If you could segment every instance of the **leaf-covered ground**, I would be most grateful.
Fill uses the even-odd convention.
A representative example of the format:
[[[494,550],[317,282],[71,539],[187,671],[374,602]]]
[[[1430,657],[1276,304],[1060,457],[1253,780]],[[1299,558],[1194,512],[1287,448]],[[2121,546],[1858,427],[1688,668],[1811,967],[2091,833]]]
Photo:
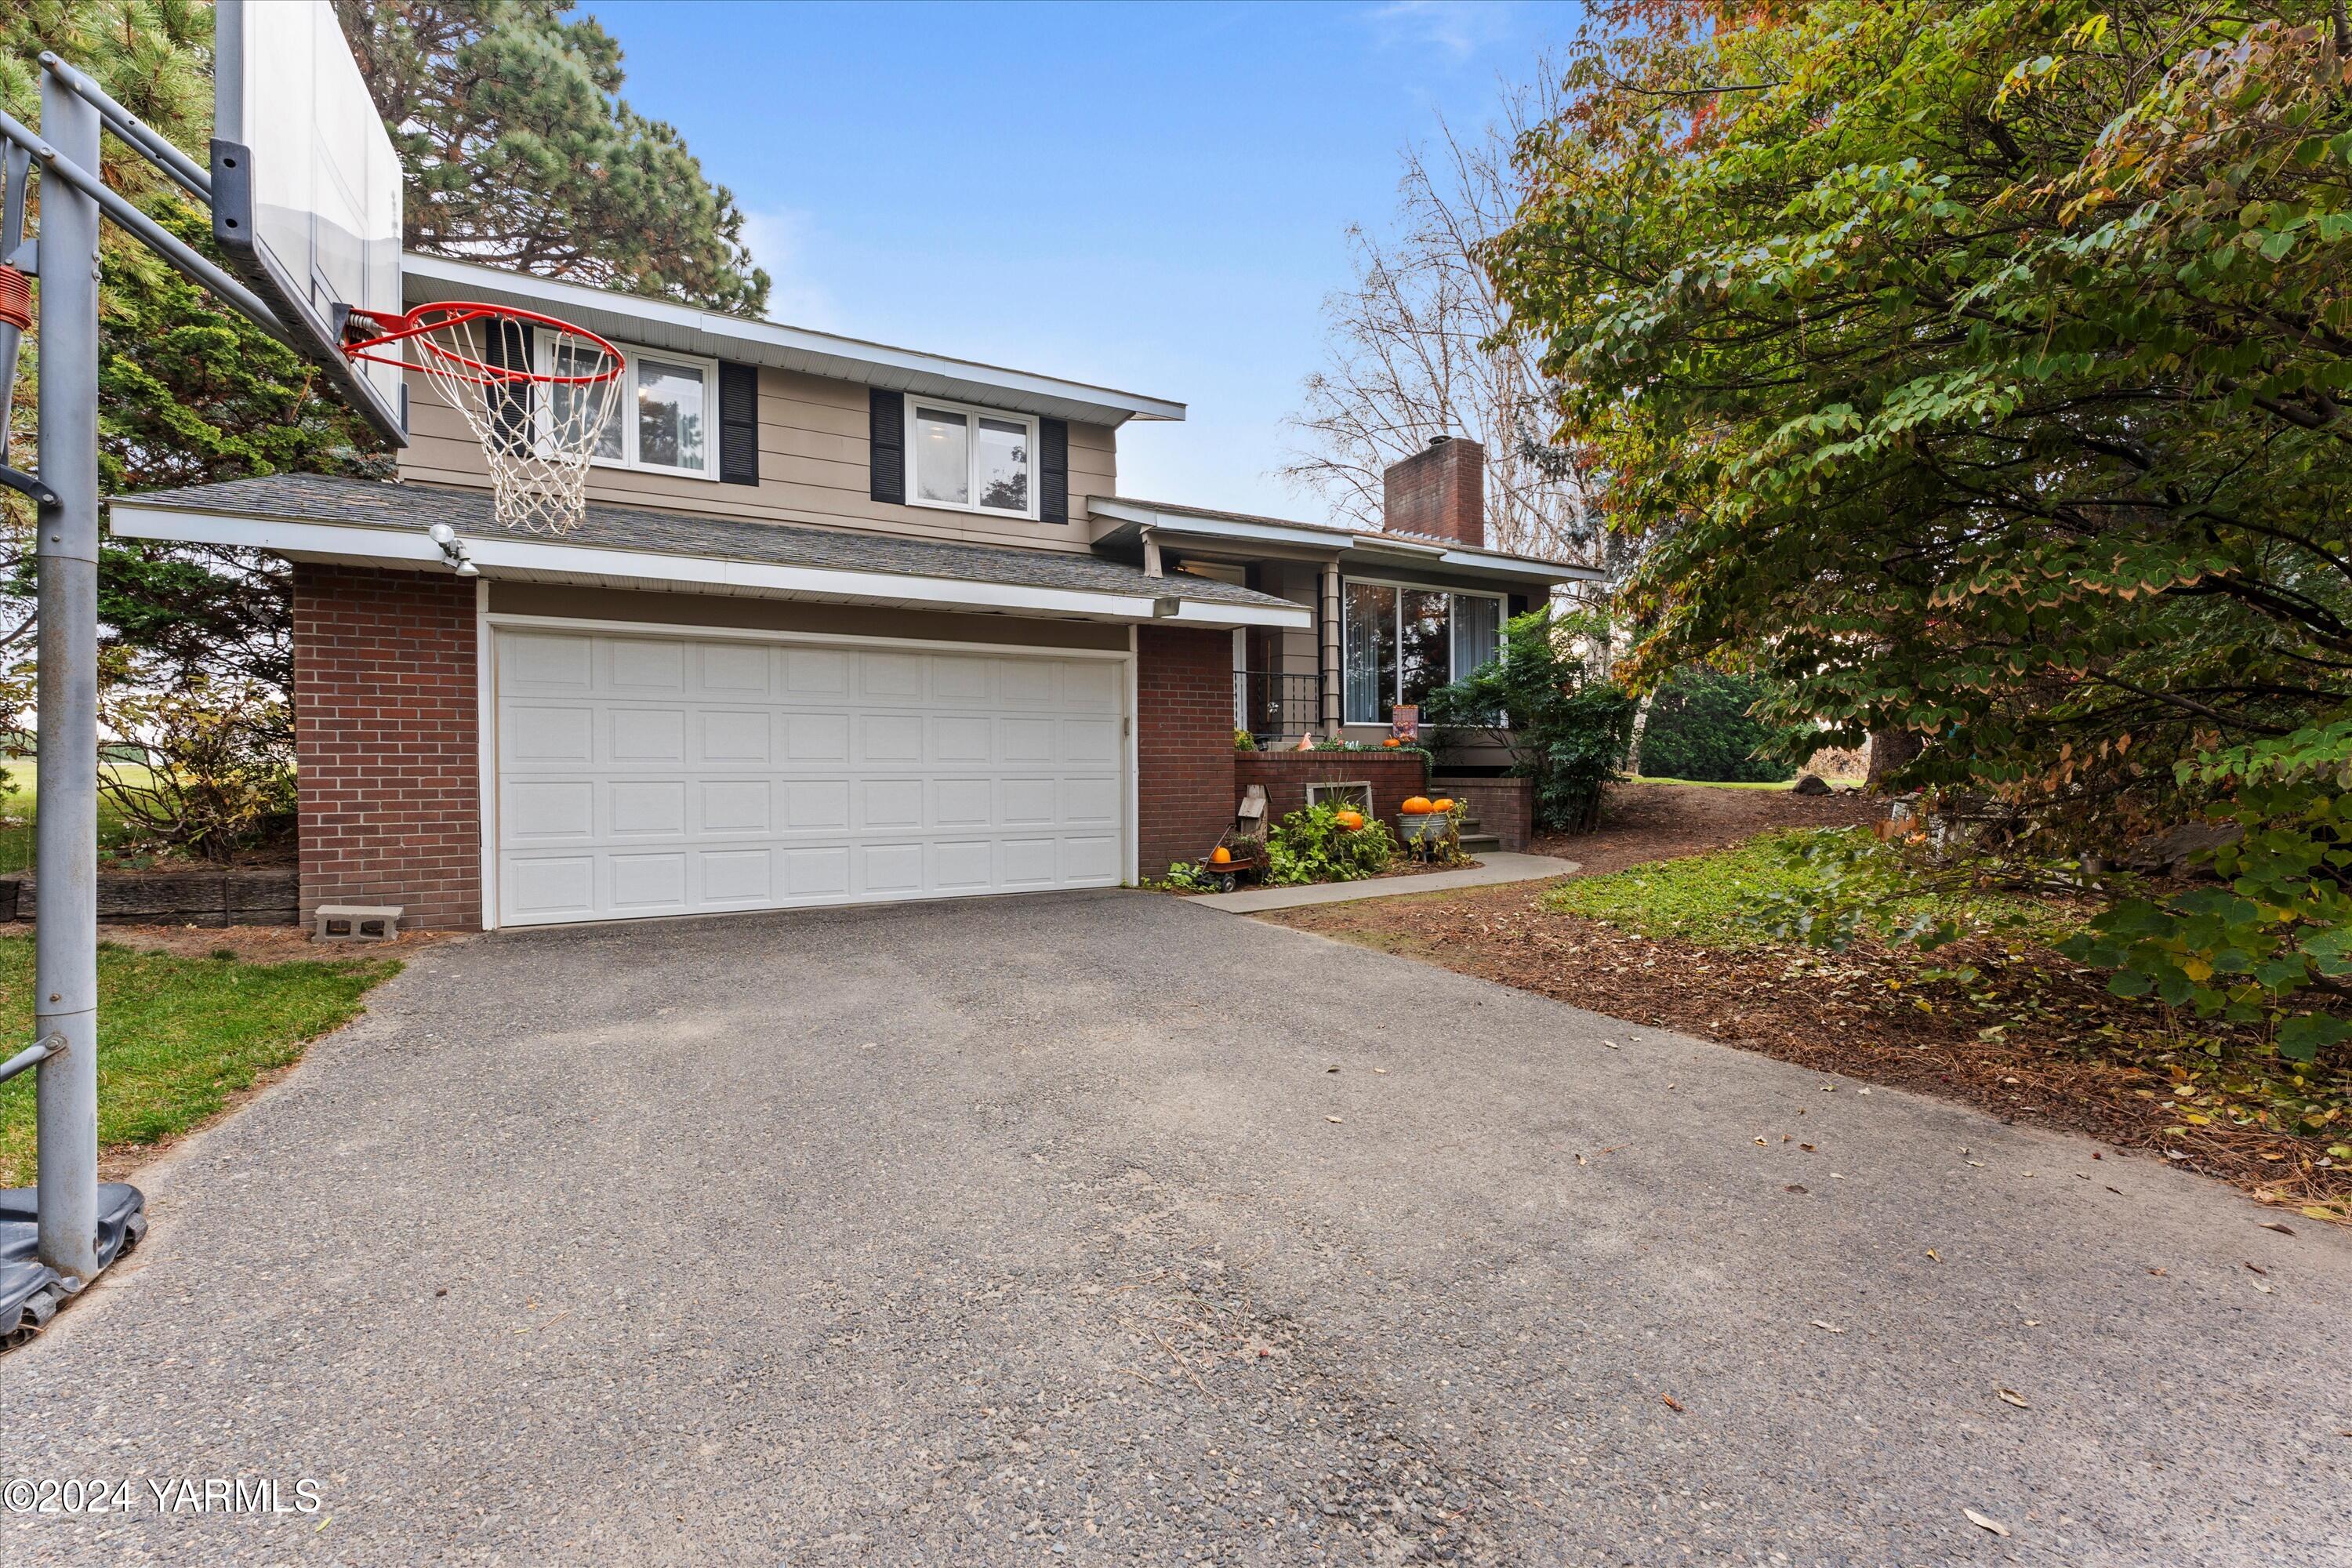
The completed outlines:
[[[1975,910],[2011,927],[2004,934],[1978,934],[1927,955],[1866,939],[1841,955],[1768,942],[1737,910],[1783,875],[1766,845],[1753,844],[1598,877],[1297,909],[1262,917],[1528,989],[1596,1012],[1709,1038],[1812,1068],[1959,1099],[2000,1116],[2090,1133],[2122,1150],[2144,1151],[2242,1185],[2263,1199],[2320,1218],[2352,1221],[2352,1069],[2339,1061],[2307,1069],[2280,1059],[2252,1035],[2211,1034],[2210,1026],[2107,993],[2102,976],[2074,964],[2047,947],[2081,912],[2056,906]]]

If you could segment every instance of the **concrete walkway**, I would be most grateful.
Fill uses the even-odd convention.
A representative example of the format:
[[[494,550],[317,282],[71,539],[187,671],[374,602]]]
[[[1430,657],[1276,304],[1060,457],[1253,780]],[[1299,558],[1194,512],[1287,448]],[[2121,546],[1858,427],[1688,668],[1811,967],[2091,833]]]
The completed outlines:
[[[1403,1563],[1742,1568],[2346,1568],[2352,1459],[2343,1308],[2352,1298],[2352,1237],[2152,1160],[1652,1028],[1267,923],[1244,932],[1178,898],[1108,892],[514,932],[415,951],[360,1019],[248,1107],[142,1173],[154,1226],[140,1250],[0,1366],[0,1482],[121,1480],[104,1506],[0,1508],[0,1564],[790,1565],[799,1568],[1096,1568]]]
[[[1352,882],[1244,889],[1232,893],[1200,896],[1188,901],[1235,913],[1250,913],[1294,907],[1443,891],[1470,887],[1549,879],[1573,874],[1580,863],[1547,856],[1503,852],[1482,853],[1480,866],[1451,871],[1374,879]]]

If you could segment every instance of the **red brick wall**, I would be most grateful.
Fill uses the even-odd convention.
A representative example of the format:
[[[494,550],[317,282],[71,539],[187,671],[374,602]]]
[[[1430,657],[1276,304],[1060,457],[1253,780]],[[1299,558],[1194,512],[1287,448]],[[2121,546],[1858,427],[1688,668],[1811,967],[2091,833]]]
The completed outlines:
[[[1440,778],[1431,780],[1433,794],[1450,795],[1467,804],[1469,815],[1477,820],[1482,829],[1497,837],[1503,850],[1514,852],[1525,850],[1532,835],[1532,780],[1521,777],[1475,778]]]
[[[1484,483],[1486,454],[1479,442],[1458,437],[1442,440],[1386,468],[1383,478],[1383,525],[1384,530],[1451,539],[1479,549],[1485,546]]]
[[[1139,873],[1147,880],[1158,880],[1173,862],[1203,857],[1231,822],[1234,793],[1233,637],[1230,632],[1148,626],[1138,629]]]
[[[1423,759],[1417,753],[1389,755],[1369,752],[1263,752],[1236,753],[1234,796],[1236,804],[1249,784],[1262,784],[1266,790],[1271,822],[1278,823],[1282,816],[1305,805],[1307,784],[1368,782],[1372,790],[1374,815],[1398,831],[1401,802],[1413,795],[1427,794]]]
[[[294,568],[294,655],[299,800],[300,899],[305,918],[320,902],[397,903],[412,926],[478,930],[481,924],[478,735],[477,637],[474,582],[445,573],[423,574],[297,563]]]

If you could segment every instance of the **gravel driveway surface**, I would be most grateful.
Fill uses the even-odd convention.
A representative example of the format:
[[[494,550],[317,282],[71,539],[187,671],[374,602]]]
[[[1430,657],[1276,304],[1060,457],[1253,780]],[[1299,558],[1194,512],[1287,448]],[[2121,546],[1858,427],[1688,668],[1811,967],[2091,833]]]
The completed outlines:
[[[17,1563],[1304,1563],[2352,1564],[2352,1238],[2198,1181],[2088,1143],[1595,1016],[1447,973],[1150,895],[1108,894],[518,933],[430,948],[280,1088],[147,1173],[155,1228],[144,1249],[0,1370],[1,1475],[130,1480],[130,1511],[94,1518],[0,1517],[0,1561]],[[233,1477],[277,1482],[279,1514],[157,1500],[149,1484]]]

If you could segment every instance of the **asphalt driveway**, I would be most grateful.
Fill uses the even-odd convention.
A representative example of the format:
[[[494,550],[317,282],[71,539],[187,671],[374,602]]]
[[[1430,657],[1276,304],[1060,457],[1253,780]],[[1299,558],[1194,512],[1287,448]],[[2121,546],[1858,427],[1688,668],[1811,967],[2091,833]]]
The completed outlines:
[[[2236,1193],[2091,1145],[1585,1013],[1461,976],[1150,895],[1108,894],[507,935],[430,949],[281,1088],[152,1172],[148,1246],[36,1343],[0,1361],[0,1477],[129,1480],[129,1510],[91,1518],[0,1517],[6,1562],[1360,1562],[2186,1564],[2352,1564],[2352,1238],[2309,1221],[2283,1236]],[[172,1483],[238,1476],[216,1506]]]

